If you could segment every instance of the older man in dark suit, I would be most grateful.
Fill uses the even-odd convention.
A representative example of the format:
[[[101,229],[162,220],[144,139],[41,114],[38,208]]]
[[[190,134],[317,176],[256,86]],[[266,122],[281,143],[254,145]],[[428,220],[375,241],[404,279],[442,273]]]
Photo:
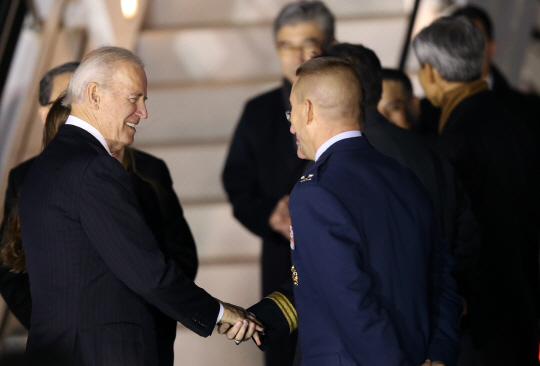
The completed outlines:
[[[526,153],[535,147],[530,135],[525,132],[520,120],[514,119],[489,90],[486,82],[481,79],[484,37],[480,29],[465,17],[439,19],[421,31],[413,41],[413,47],[420,63],[419,79],[428,99],[443,111],[438,126],[437,148],[451,161],[471,200],[472,209],[482,229],[482,242],[479,265],[480,283],[469,302],[469,329],[473,347],[485,365],[538,365],[538,326],[535,307],[538,296],[538,239],[540,224],[538,197],[538,153]]]
[[[115,157],[123,147],[132,143],[140,118],[146,118],[146,77],[140,60],[130,51],[114,47],[105,47],[92,53],[75,72],[69,84],[66,104],[71,104],[72,114],[53,140],[33,164],[22,187],[19,205],[22,238],[30,281],[33,306],[27,352],[32,365],[158,365],[158,354],[150,304],[203,337],[208,336],[217,322],[235,323],[242,320],[249,333],[260,327],[243,309],[219,301],[194,284],[175,262],[166,259],[145,222],[128,173]]]

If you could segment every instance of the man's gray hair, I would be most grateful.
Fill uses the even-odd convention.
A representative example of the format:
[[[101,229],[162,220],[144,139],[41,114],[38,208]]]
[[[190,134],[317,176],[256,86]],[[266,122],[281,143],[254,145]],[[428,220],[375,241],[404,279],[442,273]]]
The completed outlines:
[[[99,87],[106,90],[109,89],[109,84],[116,70],[114,66],[119,62],[130,62],[144,69],[144,65],[140,58],[130,51],[124,48],[109,46],[103,46],[89,53],[85,58],[81,64],[75,71],[70,80],[68,87],[66,96],[62,104],[68,108],[74,103],[79,103],[84,100],[86,89],[89,84],[93,82],[97,83]]]
[[[482,63],[484,54],[484,36],[480,28],[473,24],[470,20],[463,16],[457,17],[447,17],[441,18],[435,21],[430,25],[422,30],[414,39],[412,45],[419,61],[422,66],[427,62],[438,71],[442,78],[448,81],[455,82],[469,82],[480,78],[482,71]]]
[[[313,22],[317,24],[325,36],[325,41],[323,46],[328,46],[335,40],[335,18],[328,8],[320,1],[307,1],[303,0],[288,4],[281,10],[274,23],[274,37],[276,37],[279,30],[286,25],[295,25],[302,22]]]

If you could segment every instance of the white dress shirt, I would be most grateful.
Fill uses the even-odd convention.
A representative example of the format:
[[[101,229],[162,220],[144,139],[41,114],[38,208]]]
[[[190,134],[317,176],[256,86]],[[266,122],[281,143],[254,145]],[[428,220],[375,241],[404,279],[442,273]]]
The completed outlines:
[[[67,120],[65,124],[68,125],[73,125],[78,127],[88,132],[93,136],[103,145],[107,152],[111,155],[110,150],[103,135],[94,127],[87,122],[77,117],[70,115]],[[224,309],[223,305],[219,302],[220,310],[217,318],[216,325],[220,321],[224,313]]]
[[[331,146],[335,143],[339,141],[344,139],[362,136],[361,132],[359,130],[355,130],[353,131],[349,131],[343,132],[334,136],[328,140],[320,146],[316,153],[315,160],[316,162],[324,152]]]

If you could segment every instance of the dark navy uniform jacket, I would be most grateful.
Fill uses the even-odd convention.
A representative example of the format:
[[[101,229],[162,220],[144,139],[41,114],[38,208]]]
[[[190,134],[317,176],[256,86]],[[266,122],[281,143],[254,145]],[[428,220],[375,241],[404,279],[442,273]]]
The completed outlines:
[[[458,348],[458,320],[461,309],[461,302],[455,291],[455,282],[450,274],[451,259],[437,226],[430,199],[421,184],[413,174],[394,160],[375,150],[363,136],[340,140],[329,148],[295,186],[290,199],[290,210],[295,244],[292,257],[297,284],[294,288],[300,343],[303,354],[303,365],[364,365],[375,366],[420,365],[427,359],[444,361],[447,365],[455,364]]]

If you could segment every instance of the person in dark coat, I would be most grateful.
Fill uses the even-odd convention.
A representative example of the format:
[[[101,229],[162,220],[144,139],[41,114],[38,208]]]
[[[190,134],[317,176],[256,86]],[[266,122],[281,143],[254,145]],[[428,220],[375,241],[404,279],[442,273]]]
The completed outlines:
[[[321,1],[299,1],[287,5],[282,9],[274,23],[274,35],[283,77],[282,86],[254,98],[247,103],[234,133],[222,175],[222,181],[229,200],[233,207],[234,216],[250,231],[262,238],[262,295],[266,296],[275,291],[290,275],[290,250],[288,244],[290,221],[288,206],[288,197],[296,181],[302,175],[307,163],[297,157],[295,139],[288,131],[289,123],[285,117],[285,113],[289,108],[289,97],[296,70],[305,60],[320,52],[322,48],[334,41],[334,17]],[[296,339],[294,335],[286,338],[275,348],[265,354],[266,366],[288,366],[293,362]]]
[[[506,107],[516,118],[515,123],[524,124],[529,131],[535,138],[538,145],[540,142],[540,121],[538,117],[540,114],[540,96],[533,93],[524,93],[511,86],[503,74],[494,63],[494,59],[497,49],[497,43],[495,37],[495,31],[489,15],[484,9],[474,5],[465,5],[467,6],[457,8],[452,14],[452,16],[465,16],[481,29],[484,36],[484,55],[482,67],[482,79],[486,80],[489,88],[498,102]],[[440,109],[432,105],[427,98],[422,98],[422,107],[421,123],[424,134],[435,136],[440,116]]]
[[[413,47],[420,63],[419,78],[426,95],[434,106],[440,107],[442,111],[438,126],[437,148],[452,162],[471,201],[472,210],[479,222],[482,232],[482,245],[479,261],[480,283],[468,304],[469,330],[473,346],[484,365],[538,365],[538,326],[535,307],[538,289],[538,235],[540,228],[538,197],[538,154],[528,153],[535,147],[531,137],[488,89],[487,83],[481,79],[484,38],[480,29],[465,17],[441,18],[422,30],[413,41]]]
[[[158,243],[144,218],[129,172],[115,159],[127,145],[133,143],[136,125],[146,117],[146,79],[141,61],[130,51],[115,47],[103,47],[89,54],[73,75],[63,104],[71,107],[71,114],[54,138],[32,165],[22,186],[19,201],[19,214],[22,239],[32,298],[31,326],[26,351],[31,365],[159,365],[160,358],[155,331],[156,324],[153,308],[182,323],[192,331],[202,336],[210,335],[216,323],[246,321],[250,332],[263,329],[254,318],[239,307],[218,301],[193,283],[174,260],[170,260],[161,251]]]
[[[146,221],[158,243],[161,250],[167,258],[177,262],[190,280],[194,281],[198,268],[198,261],[195,243],[189,227],[183,215],[183,211],[172,185],[172,180],[168,169],[164,161],[144,152],[130,148],[125,148],[126,153],[121,160],[129,173],[135,188],[136,194]],[[45,122],[43,147],[47,146],[69,114],[57,99],[55,94],[67,89],[69,78],[79,63],[68,63],[55,68],[46,73],[40,83],[40,105],[48,113],[52,104],[47,100],[53,100],[54,106],[54,115],[48,116]],[[28,274],[23,266],[16,273],[6,264],[0,267],[0,291],[10,310],[26,329],[30,329],[32,304]],[[8,219],[15,220],[17,202],[23,181],[36,157],[22,163],[10,171],[4,209],[4,217],[0,230],[0,240],[9,241],[12,233],[7,233]],[[173,345],[176,337],[177,322],[156,309],[153,309],[156,324],[156,337],[161,366],[172,366],[174,361]],[[12,229],[20,236],[20,231],[17,227]]]

